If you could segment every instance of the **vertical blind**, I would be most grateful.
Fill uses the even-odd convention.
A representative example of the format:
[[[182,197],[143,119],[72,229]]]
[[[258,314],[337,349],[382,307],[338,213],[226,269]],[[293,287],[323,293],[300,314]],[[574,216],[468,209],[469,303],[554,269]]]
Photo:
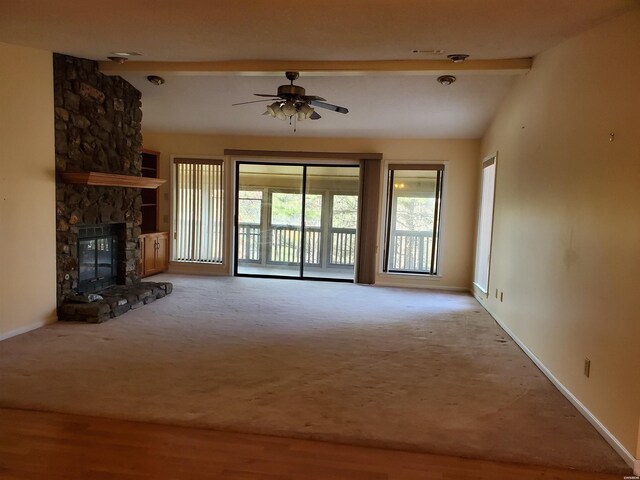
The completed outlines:
[[[218,264],[223,262],[223,246],[224,188],[223,165],[222,160],[196,159],[174,159],[175,168],[176,188],[175,196],[176,202],[174,260],[184,262],[200,262]]]

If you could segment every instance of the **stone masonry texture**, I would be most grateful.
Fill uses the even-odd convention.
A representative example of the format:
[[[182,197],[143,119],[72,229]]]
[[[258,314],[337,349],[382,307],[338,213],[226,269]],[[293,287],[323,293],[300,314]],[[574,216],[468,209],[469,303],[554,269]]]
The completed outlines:
[[[142,116],[140,92],[120,77],[103,75],[94,61],[54,54],[55,149],[56,153],[56,172],[98,172],[141,176],[140,150],[142,146],[141,123]],[[136,266],[140,253],[138,243],[142,218],[140,189],[134,188],[85,186],[64,184],[57,175],[56,192],[57,286],[57,299],[59,308],[66,296],[72,293],[78,281],[77,236],[79,225],[100,224],[119,224],[118,284],[133,284],[138,282]]]

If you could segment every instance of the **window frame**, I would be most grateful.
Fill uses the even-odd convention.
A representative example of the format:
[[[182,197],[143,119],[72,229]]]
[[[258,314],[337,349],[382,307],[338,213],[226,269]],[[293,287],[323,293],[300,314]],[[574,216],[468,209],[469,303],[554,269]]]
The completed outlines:
[[[444,205],[447,174],[447,161],[429,161],[401,162],[387,161],[383,167],[384,171],[382,184],[384,193],[381,203],[382,208],[381,237],[381,256],[378,270],[380,274],[394,276],[414,276],[425,279],[442,277],[442,270],[440,264],[440,259],[442,254]],[[393,174],[397,170],[426,170],[437,171],[434,213],[434,224],[432,238],[432,258],[430,262],[431,268],[429,272],[423,272],[412,270],[394,270],[389,268],[390,238],[395,203],[393,193],[394,189]]]
[[[204,268],[208,271],[225,271],[228,267],[228,261],[229,257],[227,231],[229,222],[229,209],[228,204],[229,186],[228,161],[223,157],[217,156],[185,155],[171,154],[170,159],[171,192],[170,213],[170,261],[177,270],[187,272],[196,269]],[[176,257],[177,253],[176,243],[178,239],[178,191],[179,187],[178,170],[178,164],[192,164],[219,165],[221,169],[221,184],[222,188],[220,217],[221,237],[221,261],[178,260]]]
[[[476,241],[474,253],[473,287],[477,289],[488,298],[489,292],[491,270],[491,263],[494,227],[495,223],[495,206],[497,183],[497,169],[498,155],[497,152],[485,157],[482,161],[481,168],[476,229]],[[480,241],[480,233],[483,208],[483,200],[485,169],[492,165],[494,166],[493,175],[493,183],[490,224],[488,226],[489,234],[486,282],[486,288],[479,284],[476,277],[477,272]]]

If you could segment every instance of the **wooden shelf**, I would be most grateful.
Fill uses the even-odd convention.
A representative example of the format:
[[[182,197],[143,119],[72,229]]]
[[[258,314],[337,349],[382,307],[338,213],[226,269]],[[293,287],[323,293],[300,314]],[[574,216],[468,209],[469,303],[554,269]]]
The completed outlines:
[[[166,180],[154,178],[128,175],[114,174],[110,174],[98,172],[79,172],[77,173],[61,173],[61,177],[65,183],[99,186],[127,187],[138,188],[156,189],[167,181]]]

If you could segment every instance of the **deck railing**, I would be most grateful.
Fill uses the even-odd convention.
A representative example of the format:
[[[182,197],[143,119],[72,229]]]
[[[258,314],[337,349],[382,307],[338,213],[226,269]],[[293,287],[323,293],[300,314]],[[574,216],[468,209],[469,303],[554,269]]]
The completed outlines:
[[[273,264],[295,264],[299,263],[300,255],[300,241],[301,233],[300,228],[293,226],[282,226],[272,225],[270,229],[271,233],[271,240],[267,262]],[[321,229],[312,227],[305,230],[305,264],[312,265],[321,265]]]
[[[299,262],[300,254],[300,228],[293,226],[284,226],[272,225],[268,237],[272,241],[267,245],[262,245],[262,233],[260,225],[244,223],[238,225],[238,260],[244,263],[295,264]],[[330,229],[329,264],[337,266],[353,266],[355,257],[355,229],[337,229]],[[321,266],[323,261],[323,233],[321,227],[306,227],[305,232],[305,264],[315,266]]]
[[[421,231],[421,232],[397,230],[392,233],[389,244],[390,252],[388,269],[392,271],[421,272],[431,272],[432,231]]]
[[[260,263],[262,261],[261,248],[261,229],[260,224],[252,224],[247,223],[238,225],[238,259],[244,262]]]
[[[331,232],[330,253],[329,257],[331,265],[349,266],[353,266],[355,262],[356,242],[356,230],[348,228],[333,228],[329,231]]]
[[[238,239],[238,260],[245,263],[280,264],[298,264],[300,256],[300,229],[293,226],[270,226],[270,243],[262,246],[262,232],[259,224],[240,224]],[[388,269],[392,271],[427,272],[431,271],[432,231],[417,232],[396,230],[390,237],[390,252]],[[332,266],[353,266],[355,262],[356,248],[356,230],[347,228],[333,228],[329,230],[328,255],[327,265]],[[305,265],[321,266],[323,262],[323,235],[320,227],[308,227],[305,232]]]

